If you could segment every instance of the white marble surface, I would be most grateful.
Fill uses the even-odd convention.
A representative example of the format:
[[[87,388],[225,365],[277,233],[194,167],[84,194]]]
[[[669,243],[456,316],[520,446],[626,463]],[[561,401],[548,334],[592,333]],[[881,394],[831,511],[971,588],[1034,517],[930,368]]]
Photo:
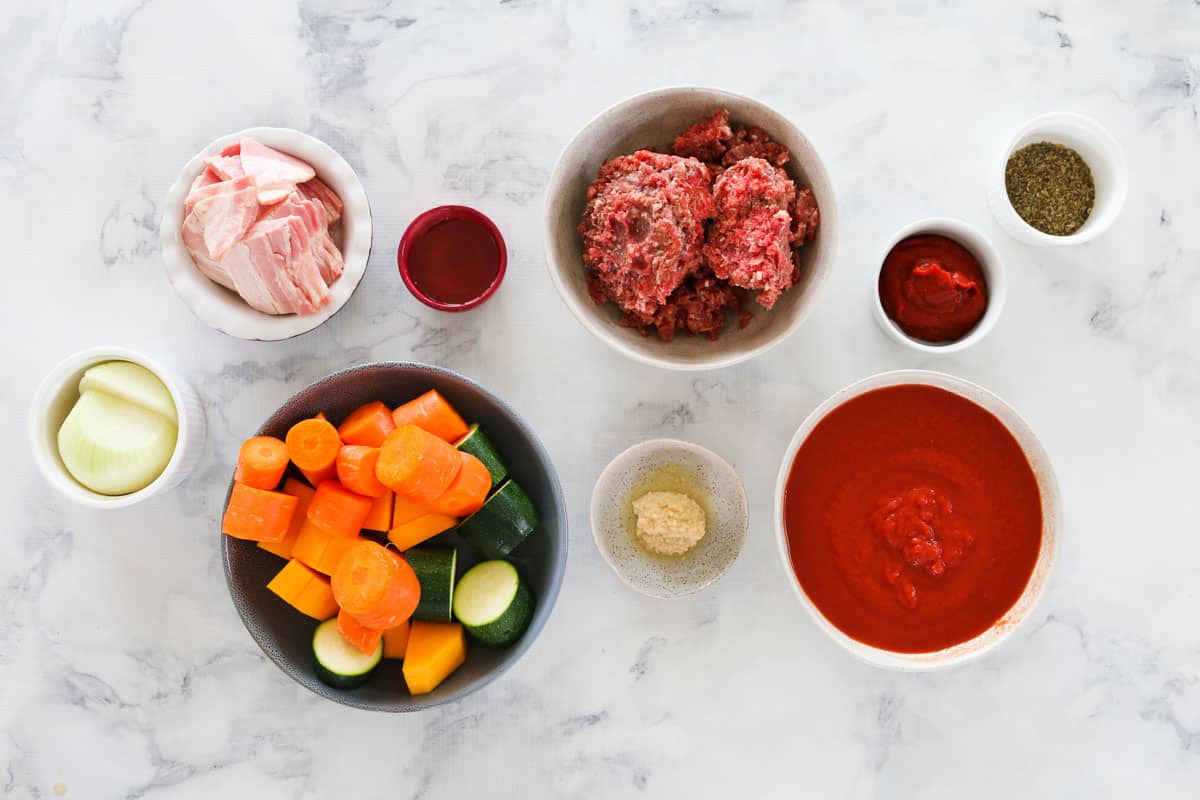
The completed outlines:
[[[1197,797],[1200,793],[1200,326],[1200,8],[1194,0],[1018,0],[993,7],[908,0],[487,2],[345,0],[0,2],[0,230],[7,245],[3,310],[8,372],[1,384],[5,524],[0,539],[0,787],[7,798],[79,798],[588,797]],[[235,615],[220,571],[215,523],[236,444],[289,394],[331,370],[372,359],[412,359],[446,364],[496,388],[536,426],[556,460],[571,509],[571,552],[564,592],[538,643],[506,677],[462,703],[415,716],[374,715],[340,707],[298,688],[261,656]],[[1033,625],[982,663],[938,675],[886,674],[851,660],[804,617],[780,569],[769,519],[776,463],[799,420],[834,389],[877,370],[934,366],[982,383],[1012,402],[1042,436],[1059,470],[1068,521],[1060,569]],[[760,97],[794,118],[823,152],[840,196],[843,232],[839,261],[820,308],[791,340],[750,364],[704,375],[666,374],[626,361],[592,339],[561,306],[544,271],[540,196],[555,156],[572,132],[601,107],[642,89],[683,82],[724,86]],[[162,197],[181,164],[214,136],[255,124],[290,125],[326,139],[360,171],[375,211],[375,251],[362,286],[341,314],[312,334],[279,344],[238,342],[203,327],[173,295],[160,270],[156,230]],[[100,514],[65,505],[34,473],[25,452],[25,408],[37,379],[62,355],[102,341],[140,348],[185,370],[207,404],[211,436],[201,467],[181,489],[132,510]],[[602,565],[587,530],[587,495],[602,465],[626,444],[665,433],[713,447],[737,465],[751,494],[752,531],[741,558],[720,585],[693,599],[663,604],[633,595]],[[1025,119],[1050,109],[1076,109],[1103,121],[1125,146],[1131,170],[1130,200],[1114,229],[1094,243],[1069,250],[1033,250],[1004,237],[988,215],[983,184],[995,148]],[[885,239],[901,224],[930,213],[961,216],[994,237],[1010,268],[1010,305],[992,336],[969,354],[924,360],[888,342],[868,315],[867,279]],[[462,317],[431,313],[406,294],[393,266],[400,230],[418,211],[449,200],[474,204],[493,216],[508,236],[512,268],[499,296]]]

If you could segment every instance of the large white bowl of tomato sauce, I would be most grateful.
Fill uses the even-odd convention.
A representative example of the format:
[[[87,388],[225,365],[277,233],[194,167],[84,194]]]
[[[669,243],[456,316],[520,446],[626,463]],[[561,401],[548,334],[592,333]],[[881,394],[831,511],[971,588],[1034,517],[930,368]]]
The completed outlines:
[[[794,435],[781,464],[776,487],[775,518],[782,565],[803,606],[821,629],[852,654],[876,666],[900,670],[930,670],[957,665],[990,652],[1030,618],[1047,585],[1059,549],[1061,512],[1058,486],[1048,456],[1033,431],[1009,405],[983,387],[940,372],[903,369],[867,377],[834,394],[808,416]]]

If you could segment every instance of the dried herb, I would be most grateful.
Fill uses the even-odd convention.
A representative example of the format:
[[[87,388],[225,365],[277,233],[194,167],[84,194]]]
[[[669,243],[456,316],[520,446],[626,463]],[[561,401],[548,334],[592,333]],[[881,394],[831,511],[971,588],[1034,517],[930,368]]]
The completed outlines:
[[[1016,212],[1029,224],[1040,231],[1054,235],[1069,235],[1078,230],[1086,221],[1092,210],[1095,198],[1095,186],[1091,171],[1087,164],[1075,150],[1061,145],[1043,141],[1023,147],[1009,156],[1005,173],[1007,194]]]

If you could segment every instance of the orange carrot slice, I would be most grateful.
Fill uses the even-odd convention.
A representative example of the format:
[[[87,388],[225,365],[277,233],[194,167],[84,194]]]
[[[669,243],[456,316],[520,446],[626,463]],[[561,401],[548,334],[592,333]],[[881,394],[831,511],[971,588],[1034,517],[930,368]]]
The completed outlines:
[[[427,505],[413,501],[397,494],[394,501],[391,524],[389,529],[399,527],[429,514],[430,510]]]
[[[318,527],[330,533],[347,537],[357,536],[371,508],[372,499],[347,490],[338,481],[325,481],[318,486],[307,513],[308,520]]]
[[[286,536],[298,502],[296,497],[282,493],[255,488],[235,482],[223,520],[222,532],[235,538],[256,541],[279,542]]]
[[[457,476],[462,464],[458,450],[437,437],[414,425],[403,425],[391,432],[382,445],[376,468],[376,474],[381,483],[408,499],[427,504],[443,494]]]
[[[390,530],[395,496],[389,489],[384,495],[376,499],[363,525],[364,529],[373,531],[384,532]]]
[[[332,577],[332,584],[338,605],[365,626],[382,629],[391,628],[410,618],[420,599],[420,585],[411,567],[397,554],[372,541],[363,540],[356,543],[342,558]]]
[[[343,609],[337,614],[337,623],[338,631],[347,642],[365,654],[370,654],[374,652],[384,634],[384,630],[365,627]]]
[[[430,513],[410,522],[404,524],[390,530],[387,535],[389,541],[402,551],[407,550],[457,525],[457,519],[453,517]]]
[[[432,512],[448,516],[463,517],[472,514],[482,506],[491,487],[491,475],[486,466],[476,457],[468,453],[460,452],[461,468],[455,480],[445,492],[429,505]]]
[[[304,483],[294,478],[289,478],[285,481],[282,491],[297,498],[298,502],[290,523],[288,532],[284,538],[278,542],[259,542],[258,547],[286,559],[291,558],[293,549],[306,519],[307,509],[316,491]]]
[[[240,449],[234,480],[255,488],[272,490],[277,487],[288,464],[288,451],[284,442],[274,437],[266,436],[257,436],[246,440]]]
[[[373,498],[381,497],[390,491],[376,477],[375,470],[380,448],[362,445],[345,445],[340,449],[336,462],[337,478],[344,487],[359,494]]]
[[[388,629],[383,632],[383,657],[389,659],[404,659],[406,650],[411,622],[405,621],[399,625]]]
[[[341,444],[335,428],[326,420],[313,418],[299,421],[288,431],[285,442],[290,459],[311,481],[313,476],[317,477],[334,466]]]
[[[337,429],[342,442],[349,445],[362,445],[378,448],[386,437],[396,426],[390,410],[385,404],[379,401],[373,401],[362,406],[350,414]]]
[[[393,413],[393,420],[396,426],[415,425],[448,442],[456,441],[467,433],[469,428],[463,419],[437,390],[431,390],[419,397],[397,408]]]

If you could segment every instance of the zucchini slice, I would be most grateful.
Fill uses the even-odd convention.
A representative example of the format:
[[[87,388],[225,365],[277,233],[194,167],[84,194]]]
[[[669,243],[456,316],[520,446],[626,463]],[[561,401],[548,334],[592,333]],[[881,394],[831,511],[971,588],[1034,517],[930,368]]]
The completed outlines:
[[[337,629],[337,621],[334,617],[318,625],[313,635],[313,649],[316,674],[321,681],[334,688],[341,689],[353,689],[363,685],[381,661],[383,654],[382,640],[372,654],[365,654],[346,641]]]
[[[491,476],[493,487],[499,484],[508,476],[508,468],[497,450],[478,424],[474,423],[470,427],[468,432],[454,444],[460,450],[476,457],[485,465]]]
[[[535,603],[532,594],[513,565],[505,561],[494,560],[480,563],[468,570],[459,582],[454,600],[454,614],[472,636],[483,643],[492,646],[505,646],[517,640],[526,629],[532,617]]]
[[[454,597],[456,565],[456,552],[455,548],[431,547],[416,547],[408,550],[403,554],[416,575],[420,586],[420,600],[412,615],[414,619],[436,622],[450,622],[452,618],[452,605]]]
[[[463,538],[487,558],[496,559],[506,556],[530,535],[536,526],[538,518],[531,500],[522,488],[513,480],[509,479],[502,483],[477,512],[460,523],[458,529]]]

